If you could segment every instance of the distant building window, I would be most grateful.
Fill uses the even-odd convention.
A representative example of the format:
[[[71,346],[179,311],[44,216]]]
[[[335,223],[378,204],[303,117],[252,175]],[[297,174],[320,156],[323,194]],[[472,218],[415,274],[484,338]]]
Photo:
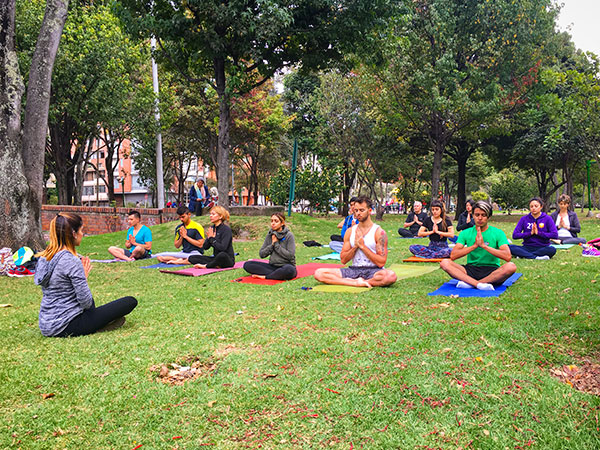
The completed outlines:
[[[85,186],[83,189],[83,195],[88,196],[94,195],[94,187],[92,186]]]
[[[100,185],[99,188],[99,193],[106,193],[106,186],[104,185]]]

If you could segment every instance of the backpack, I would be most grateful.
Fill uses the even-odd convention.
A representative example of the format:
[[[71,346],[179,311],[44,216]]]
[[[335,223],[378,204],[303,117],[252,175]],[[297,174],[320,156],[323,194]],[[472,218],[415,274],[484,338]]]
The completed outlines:
[[[8,271],[15,268],[13,261],[13,254],[11,249],[7,247],[3,247],[5,248],[0,249],[0,276],[4,275],[5,276],[7,275]]]

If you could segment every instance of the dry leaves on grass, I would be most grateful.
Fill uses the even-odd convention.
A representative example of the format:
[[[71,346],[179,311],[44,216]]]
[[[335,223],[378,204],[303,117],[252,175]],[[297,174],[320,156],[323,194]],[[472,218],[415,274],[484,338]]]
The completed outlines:
[[[600,395],[600,364],[595,364],[585,360],[582,365],[578,366],[572,365],[567,365],[559,368],[555,368],[550,370],[551,375],[568,384],[580,391],[595,395]]]

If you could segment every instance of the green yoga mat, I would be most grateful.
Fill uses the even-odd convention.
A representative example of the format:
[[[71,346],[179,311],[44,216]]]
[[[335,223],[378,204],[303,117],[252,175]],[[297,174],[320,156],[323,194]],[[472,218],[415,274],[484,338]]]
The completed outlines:
[[[334,252],[328,254],[315,257],[311,258],[314,260],[335,260],[339,261],[340,259],[340,253]]]
[[[410,264],[394,264],[388,268],[397,274],[397,280],[401,280],[407,278],[416,277],[430,273],[438,269],[440,265],[430,266],[426,266]],[[335,292],[358,293],[370,290],[372,288],[337,285],[329,285],[321,284],[312,288],[312,291],[321,292]]]

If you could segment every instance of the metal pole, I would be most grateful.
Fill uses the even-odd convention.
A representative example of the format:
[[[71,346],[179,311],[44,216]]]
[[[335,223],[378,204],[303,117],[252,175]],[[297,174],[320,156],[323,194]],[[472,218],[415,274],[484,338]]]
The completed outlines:
[[[154,113],[158,128],[156,138],[156,163],[157,185],[157,194],[158,208],[162,210],[165,206],[164,190],[163,171],[162,144],[162,137],[160,129],[160,118],[158,94],[159,94],[158,76],[157,67],[154,57],[154,53],[156,49],[156,40],[153,36],[151,39],[152,62],[153,89],[156,96],[154,107]]]
[[[586,160],[587,177],[588,193],[588,215],[592,214],[591,213],[591,177],[590,173],[591,169],[591,160]]]
[[[297,170],[297,140],[295,137],[294,142],[293,153],[292,166],[290,180],[289,202],[288,203],[288,217],[290,217],[292,212],[292,204],[294,200],[295,192],[296,168]]]

